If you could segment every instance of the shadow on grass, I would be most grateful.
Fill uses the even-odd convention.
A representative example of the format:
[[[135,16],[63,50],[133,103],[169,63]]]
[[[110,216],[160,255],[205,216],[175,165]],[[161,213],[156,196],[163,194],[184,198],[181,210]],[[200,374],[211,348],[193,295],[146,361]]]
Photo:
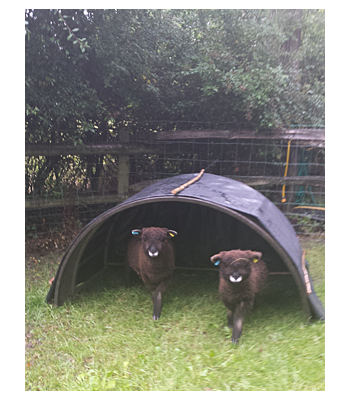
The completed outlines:
[[[222,304],[218,292],[218,286],[219,282],[218,273],[214,271],[186,272],[182,272],[176,271],[173,281],[164,297],[164,304],[168,308],[175,307],[179,309],[183,308],[187,305],[191,305],[194,307],[200,307],[205,305],[205,303],[217,303],[222,305],[223,316],[225,313],[225,308]],[[269,277],[268,285],[262,292],[257,295],[254,308],[251,314],[253,316],[259,315],[263,318],[274,315],[284,315],[297,312],[302,313],[302,305],[297,286],[292,277],[287,275],[274,275]],[[110,267],[104,273],[88,284],[84,287],[72,302],[89,301],[99,296],[99,293],[117,293],[130,294],[130,300],[132,300],[132,294],[136,290],[151,302],[151,297],[149,292],[141,280],[137,275],[133,276],[132,283],[129,289],[125,287],[122,269],[114,268]]]

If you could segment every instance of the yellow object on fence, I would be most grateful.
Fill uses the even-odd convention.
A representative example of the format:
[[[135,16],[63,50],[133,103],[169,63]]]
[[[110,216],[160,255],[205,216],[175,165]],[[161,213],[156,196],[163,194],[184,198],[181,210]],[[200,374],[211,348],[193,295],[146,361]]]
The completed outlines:
[[[301,209],[300,208],[304,209],[308,209],[321,210],[325,211],[325,207],[313,206],[298,206],[293,208],[297,209]]]
[[[290,150],[291,140],[289,140],[288,145],[287,151],[286,164],[284,175],[285,178],[287,175],[289,162]],[[285,191],[285,183],[282,188],[282,203],[286,202]]]

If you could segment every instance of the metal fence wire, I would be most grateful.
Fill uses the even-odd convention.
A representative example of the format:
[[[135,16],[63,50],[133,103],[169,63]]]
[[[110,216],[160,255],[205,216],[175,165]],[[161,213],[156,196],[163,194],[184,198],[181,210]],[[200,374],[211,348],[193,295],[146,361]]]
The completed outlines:
[[[207,168],[206,172],[232,178],[247,184],[263,194],[285,213],[298,233],[310,235],[324,233],[325,213],[325,151],[324,130],[302,129],[276,134],[262,134],[241,130],[199,129],[179,130],[149,129],[146,123],[142,128],[129,127],[126,135],[117,135],[109,144],[111,150],[97,151],[93,142],[90,154],[71,154],[69,146],[60,154],[51,155],[53,146],[41,155],[33,155],[29,145],[26,157],[25,171],[26,193],[26,237],[35,237],[46,235],[53,235],[58,232],[71,236],[76,234],[80,229],[98,215],[136,193],[155,181],[176,175],[190,173],[199,173],[201,169]],[[124,146],[121,153],[120,145]]]

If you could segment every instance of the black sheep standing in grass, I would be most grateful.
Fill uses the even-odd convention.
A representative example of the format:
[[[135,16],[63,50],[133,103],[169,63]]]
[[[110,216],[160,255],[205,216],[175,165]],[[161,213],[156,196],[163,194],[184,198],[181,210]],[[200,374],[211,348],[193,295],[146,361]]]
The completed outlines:
[[[240,336],[241,338],[243,321],[246,314],[252,309],[255,296],[265,285],[268,275],[268,271],[265,264],[261,259],[262,253],[248,250],[247,251],[235,250],[230,251],[223,251],[211,257],[211,261],[220,268],[219,292],[222,300],[227,309],[227,317],[228,327],[232,329],[232,343],[238,343]]]
[[[158,321],[162,307],[162,296],[168,287],[175,268],[174,249],[172,238],[176,236],[177,232],[166,228],[151,227],[140,230],[136,229],[132,231],[133,236],[129,241],[127,249],[126,282],[128,287],[130,283],[130,277],[129,273],[131,268],[136,271],[152,294],[152,298],[154,306],[153,313],[153,319]]]

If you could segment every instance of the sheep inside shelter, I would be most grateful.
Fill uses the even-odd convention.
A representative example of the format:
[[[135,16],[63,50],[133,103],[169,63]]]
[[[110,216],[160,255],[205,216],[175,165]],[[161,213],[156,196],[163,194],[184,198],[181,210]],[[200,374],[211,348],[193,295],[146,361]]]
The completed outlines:
[[[63,257],[46,300],[60,306],[75,295],[76,290],[92,280],[112,263],[117,263],[118,267],[123,268],[127,243],[132,229],[154,226],[159,227],[167,226],[179,233],[174,242],[176,247],[175,266],[187,269],[212,269],[211,256],[223,250],[239,249],[253,249],[262,253],[270,272],[290,272],[299,290],[301,300],[307,319],[312,315],[324,320],[324,309],[313,289],[311,278],[308,274],[312,290],[307,293],[305,278],[305,268],[302,264],[302,252],[298,239],[292,226],[280,210],[264,196],[250,187],[237,181],[212,174],[204,174],[200,180],[173,196],[171,191],[194,177],[196,174],[186,174],[162,180],[145,188],[119,205],[110,209],[93,220],[76,236]]]

